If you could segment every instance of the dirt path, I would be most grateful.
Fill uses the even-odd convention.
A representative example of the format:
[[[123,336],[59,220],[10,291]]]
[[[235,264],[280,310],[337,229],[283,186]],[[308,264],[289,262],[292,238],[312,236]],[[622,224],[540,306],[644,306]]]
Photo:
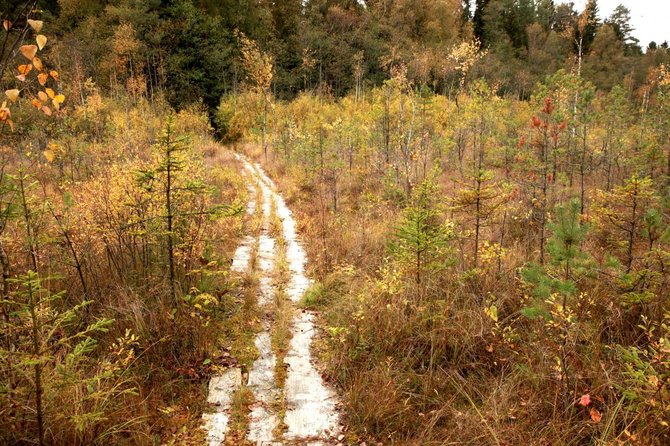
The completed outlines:
[[[257,205],[261,206],[263,217],[261,232],[257,240],[246,236],[236,251],[231,269],[238,272],[247,272],[255,248],[260,289],[257,301],[260,310],[267,315],[255,342],[259,355],[250,370],[245,385],[253,392],[254,400],[250,410],[247,439],[255,444],[264,445],[298,444],[303,445],[325,445],[336,444],[340,429],[336,394],[324,381],[312,362],[310,347],[315,330],[312,313],[299,310],[296,306],[311,283],[305,274],[307,258],[298,238],[295,219],[273,183],[258,164],[238,155],[238,160],[242,163],[249,191],[260,187],[262,202],[249,201],[246,212],[253,215]],[[228,370],[225,375],[212,377],[208,401],[216,405],[216,412],[203,415],[209,446],[218,446],[224,441],[228,428],[228,420],[232,395],[239,386],[243,385],[240,372]],[[272,339],[278,304],[291,316],[289,340],[283,359],[287,369],[283,386],[277,385],[277,352],[273,350]],[[283,272],[285,277],[279,293],[277,278]],[[273,221],[279,223],[273,232],[271,226]]]

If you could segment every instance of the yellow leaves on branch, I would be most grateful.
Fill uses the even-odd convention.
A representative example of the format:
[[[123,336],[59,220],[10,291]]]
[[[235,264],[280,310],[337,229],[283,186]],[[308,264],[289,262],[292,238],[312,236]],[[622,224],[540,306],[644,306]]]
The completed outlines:
[[[273,76],[273,65],[271,56],[261,51],[257,43],[253,40],[248,38],[244,33],[237,31],[236,36],[240,44],[242,57],[242,63],[247,75],[255,87],[261,90],[265,93],[270,87]]]
[[[47,116],[51,116],[54,110],[59,111],[65,100],[65,96],[61,94],[57,94],[52,88],[47,87],[50,76],[55,82],[59,82],[59,73],[54,70],[48,71],[41,59],[37,55],[38,51],[43,50],[47,44],[48,38],[44,35],[40,33],[44,24],[41,20],[34,20],[30,19],[26,22],[35,34],[35,40],[36,44],[28,44],[20,46],[18,51],[29,63],[18,65],[18,75],[15,76],[18,81],[23,82],[27,82],[29,73],[30,74],[34,68],[37,72],[36,78],[41,87],[45,87],[43,91],[38,91],[36,96],[30,100],[32,106],[39,110]],[[7,105],[7,101],[4,101],[0,110],[0,121],[4,124],[9,124],[13,131],[13,123],[11,119],[11,112]],[[11,102],[15,102],[19,99],[21,91],[18,89],[9,89],[5,91],[5,95]],[[13,24],[8,20],[3,20],[3,27],[8,33]]]
[[[54,90],[50,88],[46,88],[45,91],[39,91],[37,94],[39,100],[33,100],[32,103],[35,108],[39,109],[48,116],[51,116],[52,110],[46,105],[51,99],[51,103],[55,110],[59,110],[61,105],[65,100],[65,96],[61,94],[57,95]]]
[[[456,70],[461,72],[461,86],[463,86],[468,73],[476,61],[484,57],[487,53],[487,51],[481,49],[481,42],[477,39],[473,39],[471,42],[465,41],[453,47],[449,53],[448,58],[454,65]]]

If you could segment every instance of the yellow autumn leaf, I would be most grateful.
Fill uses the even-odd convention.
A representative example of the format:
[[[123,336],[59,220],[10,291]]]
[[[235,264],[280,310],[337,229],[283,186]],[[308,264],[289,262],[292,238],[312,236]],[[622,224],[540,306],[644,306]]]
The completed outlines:
[[[39,110],[42,106],[42,102],[40,100],[33,98],[35,99],[32,99],[31,103],[35,108]]]
[[[17,98],[18,99],[20,92],[18,89],[13,89],[9,90],[6,90],[5,93],[8,98],[13,102],[16,102]]]
[[[58,81],[59,79],[59,73],[57,71],[53,70],[51,70],[50,73],[51,77],[55,79],[54,80]]]
[[[42,91],[41,91],[39,92],[38,93],[38,97],[41,102],[45,103],[48,101],[48,97],[46,93]]]
[[[60,108],[60,103],[54,98],[52,101],[53,106],[56,111],[58,111]]]
[[[53,89],[49,88],[47,88],[45,89],[47,96],[48,94],[49,98],[54,99],[56,95]]]
[[[6,32],[10,30],[12,26],[12,22],[9,20],[4,20],[3,22],[3,26]]]
[[[56,102],[60,104],[62,104],[65,100],[65,96],[61,94],[59,94],[54,98],[52,99]]]
[[[48,39],[47,38],[46,36],[40,34],[36,36],[36,40],[39,50],[42,50],[46,44]]]
[[[49,163],[53,162],[55,158],[55,154],[52,150],[49,149],[44,151],[43,150],[43,154],[45,158],[46,158]]]
[[[37,70],[42,71],[44,67],[41,60],[37,57],[33,57],[32,61],[34,66]]]
[[[38,76],[38,82],[43,86],[45,86],[49,76],[47,73],[40,73]]]
[[[39,33],[41,30],[43,26],[43,21],[37,20],[28,19],[27,21],[30,27],[37,33]]]
[[[37,52],[37,46],[35,45],[24,45],[19,48],[19,49],[23,56],[27,59],[32,61],[35,56]]]

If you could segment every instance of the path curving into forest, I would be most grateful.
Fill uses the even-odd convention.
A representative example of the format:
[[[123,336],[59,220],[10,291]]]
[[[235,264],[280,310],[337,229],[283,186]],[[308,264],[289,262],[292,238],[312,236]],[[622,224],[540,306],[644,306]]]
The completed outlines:
[[[230,369],[221,376],[213,376],[210,382],[208,401],[216,407],[215,412],[202,415],[209,446],[218,446],[223,443],[227,432],[232,395],[240,386],[245,385],[253,392],[254,400],[250,410],[246,439],[257,445],[336,445],[341,431],[336,392],[327,385],[314,365],[310,349],[315,332],[314,313],[299,309],[298,304],[311,283],[306,274],[307,256],[299,241],[296,222],[289,208],[273,182],[258,164],[236,154],[242,166],[248,189],[252,198],[260,190],[260,204],[252,199],[247,205],[247,214],[252,215],[260,205],[262,212],[262,228],[257,238],[246,236],[235,252],[231,270],[239,273],[248,272],[253,266],[259,279],[258,307],[266,316],[255,340],[258,356],[249,371],[247,382],[243,384],[240,369]],[[274,320],[272,312],[280,298],[286,299],[292,319],[290,326],[290,341],[283,360],[287,370],[283,389],[276,383],[277,356],[271,342]],[[285,259],[286,282],[282,284],[283,292],[280,296],[276,279],[279,257]],[[278,241],[273,235],[271,224],[272,220],[280,222]],[[257,263],[250,265],[255,250]]]

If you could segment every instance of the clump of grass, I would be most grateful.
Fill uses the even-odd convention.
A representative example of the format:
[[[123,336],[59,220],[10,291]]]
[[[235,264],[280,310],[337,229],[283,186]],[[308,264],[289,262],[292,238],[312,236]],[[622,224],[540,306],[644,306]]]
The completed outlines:
[[[276,214],[273,202],[270,230],[276,240],[276,251],[274,277],[274,282],[276,291],[273,306],[273,322],[271,334],[271,345],[276,358],[274,374],[275,382],[278,389],[283,389],[287,378],[287,367],[284,360],[288,351],[290,340],[292,336],[291,328],[294,312],[285,290],[290,276],[286,254],[286,242],[283,236],[282,223]],[[281,421],[275,430],[275,435],[278,439],[286,431],[286,426],[283,420],[286,412],[286,407],[283,392],[279,392],[279,396],[275,402],[273,408]]]
[[[283,240],[283,223],[281,219],[276,212],[276,201],[272,199],[271,207],[271,211],[269,225],[269,234],[273,237],[278,241],[281,239]]]
[[[306,309],[310,310],[314,310],[319,308],[323,306],[324,302],[327,298],[327,292],[323,286],[320,282],[316,282],[305,292],[300,301],[300,307]]]
[[[320,310],[327,309],[338,296],[348,294],[351,283],[355,273],[353,267],[340,267],[326,276],[323,281],[316,281],[303,295],[299,304],[301,308],[309,310]]]
[[[231,398],[230,419],[230,427],[231,433],[240,433],[243,437],[247,430],[248,429],[250,408],[254,401],[254,396],[252,390],[245,385],[242,385],[234,392]]]
[[[288,351],[290,340],[292,336],[291,330],[291,326],[293,318],[293,312],[291,307],[283,290],[277,292],[273,326],[271,339],[272,347],[276,357],[275,370],[275,381],[278,388],[283,390],[287,375],[287,368],[284,359]]]
[[[258,277],[255,274],[251,273],[243,277],[241,286],[243,291],[242,302],[234,307],[233,312],[222,322],[222,342],[229,343],[230,351],[231,356],[237,359],[243,370],[249,370],[255,360],[258,356],[258,351],[255,346],[254,341],[256,335],[261,328],[261,324],[256,301],[259,285]]]

